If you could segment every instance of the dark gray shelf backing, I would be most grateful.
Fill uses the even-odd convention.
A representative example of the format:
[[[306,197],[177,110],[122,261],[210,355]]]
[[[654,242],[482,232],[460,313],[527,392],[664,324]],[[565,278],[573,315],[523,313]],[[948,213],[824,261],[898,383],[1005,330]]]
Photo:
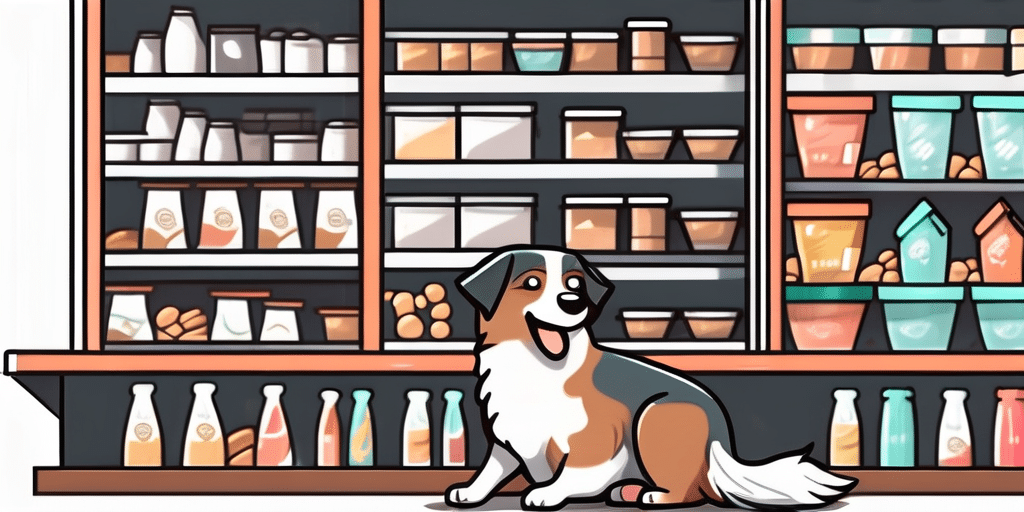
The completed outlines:
[[[1020,3],[1016,0],[991,0],[975,1],[953,0],[847,0],[824,2],[816,0],[784,0],[784,21],[789,26],[893,26],[907,25],[956,26],[989,25],[1002,26],[1021,17]]]
[[[358,268],[318,268],[242,267],[233,266],[224,268],[160,267],[109,267],[104,269],[105,280],[112,283],[131,282],[171,282],[194,283],[229,282],[250,283],[298,281],[349,282],[358,282],[360,272]],[[189,251],[189,254],[217,254],[209,250]],[[158,251],[141,251],[133,254],[162,254]],[[245,258],[249,254],[235,253],[240,258]],[[122,254],[121,252],[109,251],[109,255]],[[271,251],[262,251],[256,254],[264,254]]]
[[[439,466],[444,402],[442,395],[445,389],[460,388],[466,395],[463,404],[467,426],[468,466],[480,466],[486,451],[479,410],[471,393],[477,381],[472,376],[409,375],[395,376],[367,375],[328,375],[288,376],[258,374],[241,376],[179,376],[155,375],[66,377],[64,392],[63,462],[68,466],[120,466],[125,423],[131,403],[130,386],[139,381],[156,383],[154,399],[160,421],[165,465],[174,466],[181,464],[182,443],[192,399],[191,384],[210,380],[219,386],[214,397],[225,432],[257,424],[263,404],[262,385],[281,382],[287,387],[283,399],[296,465],[315,466],[315,436],[321,406],[320,389],[337,388],[343,395],[338,405],[344,436],[343,453],[347,453],[353,388],[373,389],[374,446],[379,466],[400,465],[402,424],[406,405],[404,394],[410,388],[431,390],[432,461]],[[833,404],[832,391],[837,388],[857,388],[860,393],[857,403],[861,422],[861,450],[864,466],[878,466],[882,388],[913,387],[918,465],[935,466],[937,433],[943,405],[941,391],[950,388],[966,388],[971,394],[966,403],[971,423],[976,466],[991,466],[996,403],[995,388],[1020,386],[1020,375],[936,375],[932,376],[840,375],[832,373],[820,375],[701,375],[693,376],[720,398],[732,421],[735,450],[742,459],[759,460],[813,444],[812,458],[827,463],[828,438]]]
[[[260,25],[261,35],[275,28],[282,28],[289,31],[301,29],[321,36],[339,34],[358,34],[360,30],[360,0],[339,0],[328,2],[317,0],[291,0],[287,2],[276,0],[197,0],[186,5],[195,8],[201,36],[206,40],[208,25]],[[172,6],[184,4],[177,0],[155,0],[143,2],[132,0],[103,0],[104,26],[104,52],[131,52],[138,32],[143,31],[164,32]]]

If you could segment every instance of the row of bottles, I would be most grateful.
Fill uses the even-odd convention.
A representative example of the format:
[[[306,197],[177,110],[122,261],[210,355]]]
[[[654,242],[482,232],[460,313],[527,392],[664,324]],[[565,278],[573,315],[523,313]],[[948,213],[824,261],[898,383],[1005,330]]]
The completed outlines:
[[[879,458],[881,466],[910,467],[916,464],[915,416],[912,403],[913,391],[909,389],[891,388],[882,391],[884,399],[880,429]],[[969,392],[961,389],[947,389],[942,394],[945,401],[938,432],[937,455],[938,466],[961,467],[973,465],[972,436],[970,423],[965,403]],[[1000,400],[997,406],[994,433],[994,465],[1002,467],[1024,467],[1024,446],[1021,442],[1021,435],[1024,430],[1024,389],[998,389],[996,394]],[[834,393],[835,403],[830,430],[829,458],[832,466],[861,466],[860,421],[855,402],[859,392],[855,389],[836,389]]]
[[[281,398],[285,390],[282,384],[269,384],[262,387],[265,401],[253,447],[247,446],[244,440],[237,441],[224,433],[213,398],[216,388],[214,383],[200,382],[193,385],[194,397],[185,435],[182,462],[183,466],[222,466],[229,465],[292,466],[294,462],[285,411]],[[139,383],[132,387],[133,398],[124,440],[123,465],[128,466],[162,466],[163,445],[157,414],[152,398],[156,386],[149,383]],[[412,390],[406,393],[408,402],[402,437],[402,461],[404,466],[431,466],[431,436],[428,412],[429,390]],[[372,412],[370,407],[371,391],[362,389],[352,391],[354,403],[349,434],[348,466],[371,466],[375,465]],[[341,466],[342,432],[337,407],[341,392],[331,389],[321,391],[323,406],[319,417],[316,443],[317,467]],[[444,393],[446,403],[442,441],[442,465],[447,466],[464,466],[466,449],[465,424],[461,404],[463,393],[457,390],[449,390]]]

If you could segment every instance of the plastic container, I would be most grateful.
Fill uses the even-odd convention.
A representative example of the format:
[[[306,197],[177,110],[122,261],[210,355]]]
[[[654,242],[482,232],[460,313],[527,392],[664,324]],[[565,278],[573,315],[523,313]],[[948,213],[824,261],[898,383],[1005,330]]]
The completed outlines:
[[[671,311],[633,310],[622,310],[621,316],[627,337],[631,339],[664,339],[668,332],[675,314]]]
[[[355,308],[320,308],[317,313],[323,317],[325,328],[325,339],[328,341],[359,341],[359,309]]]
[[[972,441],[971,428],[964,402],[968,396],[968,391],[959,389],[947,389],[942,394],[945,404],[940,422],[938,440],[937,453],[938,465],[944,467],[967,467],[973,465]]]
[[[144,133],[140,132],[138,133],[108,133],[104,134],[104,139],[105,161],[113,163],[130,162],[135,162],[139,161],[139,146],[150,138]]]
[[[875,111],[874,96],[788,96],[787,107],[791,112],[803,178],[850,179],[857,177],[857,169],[862,153],[862,147],[868,114]]]
[[[691,333],[695,339],[725,340],[730,339],[738,323],[739,313],[735,311],[711,311],[684,311],[683,316],[687,323]]]
[[[168,73],[205,73],[207,69],[207,56],[206,47],[199,33],[197,17],[195,11],[189,7],[176,7],[172,7],[162,47],[163,51],[163,72]]]
[[[162,55],[163,37],[163,33],[153,32],[140,32],[137,37],[133,51],[131,61],[131,71],[134,73],[163,73],[163,59]]]
[[[284,39],[287,34],[282,30],[270,30],[266,36],[260,39],[260,47],[261,69],[261,73],[281,73],[283,69],[284,53]]]
[[[971,291],[971,296],[975,306],[984,345],[987,350],[1024,350],[1024,287],[986,286],[972,286]]]
[[[797,70],[836,71],[850,70],[853,66],[855,47],[861,43],[861,32],[859,28],[841,27],[829,28],[787,28],[787,44],[792,48],[794,65]]]
[[[1017,216],[1004,199],[1000,199],[982,218],[975,226],[974,231],[979,243],[980,269],[983,280],[988,283],[1024,283],[1022,268],[1024,264],[1024,222]]]
[[[861,465],[860,421],[855,401],[859,392],[855,389],[836,389],[833,393],[835,401],[830,428],[829,461],[831,466],[855,467]]]
[[[323,389],[320,394],[323,404],[318,423],[317,434],[317,467],[336,467],[341,465],[341,448],[342,442],[340,421],[337,409],[337,403],[341,395],[336,389]]]
[[[536,108],[532,105],[470,105],[460,107],[461,139],[460,158],[468,160],[529,160],[533,158],[534,122]]]
[[[565,229],[565,246],[570,249],[581,250],[598,250],[615,251],[617,246],[617,226],[618,212],[624,203],[624,199],[620,197],[566,197],[564,201]]]
[[[571,57],[569,67],[569,72],[617,72],[619,61],[619,34],[615,32],[572,32],[571,37]]]
[[[158,139],[173,139],[177,138],[182,112],[181,104],[177,100],[159,99],[150,99],[147,103],[147,108],[144,120],[144,124],[146,133],[149,138]]]
[[[1024,28],[1015,28],[1010,30],[1011,58],[1011,64],[1010,69],[1015,72],[1024,71]]]
[[[239,162],[240,150],[236,127],[234,121],[209,121],[206,126],[206,133],[203,140],[202,152],[204,161]]]
[[[668,34],[670,30],[670,21],[662,19],[636,19],[626,21],[626,29],[631,35],[631,71],[636,72],[663,72],[667,70]]]
[[[739,37],[734,35],[684,35],[678,35],[681,50],[691,72],[703,72],[726,73],[732,70],[738,55]]]
[[[150,341],[154,340],[153,329],[149,319],[146,294],[151,293],[153,289],[151,286],[106,286],[105,291],[114,294],[111,301],[106,337],[106,342],[129,342]]]
[[[436,37],[440,34],[434,33],[406,32],[388,32],[384,35],[388,39],[397,39],[396,44],[396,70],[402,72],[416,71],[427,72],[440,70],[440,44]]]
[[[930,66],[931,47],[934,41],[934,29],[925,27],[876,27],[863,29],[864,42],[869,46],[873,69],[877,71],[928,71]]]
[[[299,30],[293,32],[286,37],[283,44],[283,67],[284,73],[312,74],[325,73],[325,45],[322,39],[305,31]]]
[[[332,184],[331,188],[321,189],[318,194],[318,198],[316,214],[314,245],[317,250],[346,249],[357,249],[359,241],[358,223],[354,184]]]
[[[412,466],[431,466],[431,439],[430,420],[428,414],[428,402],[430,398],[430,392],[425,390],[411,390],[406,393],[408,403],[404,421],[403,432],[402,465],[407,467]]]
[[[646,197],[631,197],[627,199],[630,206],[630,222],[631,226],[630,239],[630,250],[635,251],[665,251],[667,247],[667,224],[668,208],[672,198],[668,196],[648,196]]]
[[[961,98],[957,96],[892,95],[891,102],[896,150],[902,178],[912,180],[941,180],[946,178],[948,172],[954,113],[962,108]]]
[[[1024,429],[1024,389],[997,389],[996,394],[1000,400],[997,405],[994,432],[994,465],[998,467],[1024,467],[1024,443],[1021,434]]]
[[[260,190],[260,199],[257,249],[300,249],[302,246],[298,230],[298,225],[293,190],[265,190]]]
[[[901,278],[904,283],[942,283],[946,281],[948,268],[948,255],[951,242],[949,238],[949,226],[932,204],[926,200],[922,200],[899,224],[895,233],[899,241]]]
[[[359,162],[359,126],[357,121],[334,120],[327,123],[324,129],[321,144],[320,161],[329,162]]]
[[[161,466],[163,461],[162,454],[162,439],[158,417],[151,397],[156,387],[150,383],[139,383],[133,385],[131,389],[133,396],[124,438],[123,465],[127,467],[142,466]]]
[[[447,467],[451,466],[460,467],[466,465],[466,437],[464,416],[461,405],[463,394],[460,390],[446,390],[443,395],[446,403],[443,424],[442,465]]]
[[[273,467],[293,465],[291,441],[285,413],[281,400],[281,396],[284,392],[284,386],[279,384],[271,384],[263,386],[263,392],[265,399],[259,426],[259,431],[256,449],[256,466],[268,466]]]
[[[302,309],[304,301],[264,301],[264,321],[259,340],[263,342],[298,342],[301,338],[297,317],[298,310]]]
[[[398,160],[454,160],[456,156],[456,106],[426,106],[394,105],[385,107],[386,113],[393,117],[394,138],[393,149],[394,158]]]
[[[513,244],[530,244],[533,240],[534,211],[536,200],[533,196],[463,196],[461,200],[460,248],[495,248]]]
[[[980,96],[973,96],[972,104],[977,116],[977,125],[986,178],[994,180],[1024,180],[1024,96]]]
[[[854,281],[859,267],[867,222],[871,214],[871,202],[792,202],[787,205],[787,215],[792,220],[803,279],[805,283],[849,283]]]
[[[272,134],[272,160],[290,162],[294,161],[309,162],[314,162],[319,160],[320,152],[320,143],[318,134]]]
[[[735,240],[739,221],[739,211],[679,211],[678,216],[689,247],[695,251],[730,251]]]
[[[456,205],[454,196],[389,196],[384,200],[388,206],[393,207],[393,225],[394,249],[416,248],[456,248]]]
[[[520,72],[558,72],[563,70],[567,51],[567,34],[563,32],[519,32],[514,35],[512,48],[517,68]]]
[[[206,129],[207,122],[205,110],[184,110],[182,114],[181,128],[178,131],[178,136],[174,148],[174,160],[196,162],[202,160],[202,144]]]
[[[564,129],[564,155],[566,159],[619,159],[617,136],[620,130],[625,111],[621,109],[605,109],[597,110],[567,109],[563,111]]]
[[[174,139],[156,139],[150,138],[139,143],[139,161],[146,162],[167,162],[172,160],[173,156]]]
[[[861,329],[868,305],[873,297],[873,289],[869,286],[848,285],[850,286],[788,286],[785,291],[787,317],[797,350],[853,350]]]
[[[226,459],[226,447],[224,433],[213,398],[216,388],[215,383],[199,382],[193,385],[194,398],[188,423],[185,433],[184,446],[182,465],[187,467],[210,466],[224,466]]]
[[[953,327],[959,305],[963,299],[964,291],[963,287],[907,286],[878,286],[878,297],[882,304],[890,346],[894,350],[923,350],[938,351],[947,350],[951,340]]]
[[[728,161],[732,159],[738,146],[740,134],[740,130],[736,129],[683,129],[681,134],[693,160],[702,161]]]
[[[916,465],[916,433],[914,409],[912,401],[913,391],[909,389],[898,389],[891,388],[883,390],[882,395],[884,399],[880,433],[880,465],[884,467],[912,467]]]
[[[622,131],[622,137],[630,157],[635,160],[665,160],[671,152],[675,134],[674,130],[668,129],[656,130],[638,130]]]
[[[970,72],[985,71],[1004,71],[1004,55],[1008,32],[1005,28],[943,28],[938,30],[937,35],[938,43],[944,47],[945,66],[947,71],[966,71]]]

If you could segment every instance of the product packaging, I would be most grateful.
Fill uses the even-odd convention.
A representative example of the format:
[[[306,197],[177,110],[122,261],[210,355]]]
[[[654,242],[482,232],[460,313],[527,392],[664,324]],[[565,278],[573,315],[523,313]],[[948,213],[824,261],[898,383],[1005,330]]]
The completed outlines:
[[[291,466],[293,462],[291,442],[285,413],[281,400],[281,396],[284,392],[284,386],[279,384],[271,384],[263,386],[263,392],[265,399],[259,427],[259,432],[256,449],[256,466]]]
[[[352,392],[354,403],[351,422],[350,426],[348,466],[374,466],[375,464],[372,412],[369,403],[372,397],[372,391],[363,389],[357,389]]]
[[[964,402],[968,396],[968,391],[959,389],[950,389],[944,391],[942,395],[945,400],[945,404],[940,422],[938,439],[937,456],[939,466],[947,466],[964,467],[973,465],[971,428]]]
[[[226,458],[226,447],[223,429],[213,398],[216,388],[214,383],[199,382],[193,385],[194,398],[185,435],[184,450],[182,461],[184,466],[188,467],[197,466],[224,466]]]
[[[404,422],[403,437],[402,466],[430,466],[431,456],[431,435],[427,404],[431,392],[423,390],[412,390],[407,392],[408,403]]]
[[[444,418],[444,430],[443,435],[442,466],[466,466],[466,447],[467,446],[464,422],[464,417],[461,405],[463,393],[457,390],[445,390],[444,397],[446,404]]]
[[[341,448],[342,442],[340,422],[337,409],[337,403],[340,397],[340,392],[332,389],[324,389],[320,394],[323,404],[318,424],[317,435],[317,466],[324,467],[336,467],[341,465]]]
[[[830,429],[829,460],[831,466],[842,466],[846,467],[861,466],[860,420],[855,402],[858,394],[857,389],[836,389],[833,393],[835,401]]]
[[[139,383],[132,386],[133,397],[124,439],[123,464],[128,467],[141,466],[162,466],[162,438],[158,418],[151,398],[156,386],[150,383]]]

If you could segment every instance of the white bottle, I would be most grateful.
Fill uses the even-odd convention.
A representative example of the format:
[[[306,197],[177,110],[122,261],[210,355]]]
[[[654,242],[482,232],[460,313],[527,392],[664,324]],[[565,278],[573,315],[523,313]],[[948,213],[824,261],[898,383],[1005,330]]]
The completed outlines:
[[[943,392],[945,403],[940,425],[938,438],[937,457],[939,466],[972,466],[972,438],[969,420],[964,403],[968,396],[967,390],[959,389],[950,389]]]
[[[177,161],[198,161],[202,160],[202,145],[206,130],[207,121],[205,111],[199,110],[185,110],[183,113],[182,122],[175,145],[175,152],[174,159]]]
[[[856,389],[836,389],[834,393],[835,402],[830,431],[830,441],[829,450],[830,466],[861,466],[860,431],[860,423],[855,403],[858,393]]]
[[[340,393],[332,389],[326,389],[321,392],[323,405],[318,424],[317,449],[317,466],[334,467],[341,465],[341,430],[337,407],[337,403],[340,397]]]
[[[193,392],[195,396],[192,407],[187,429],[185,435],[184,452],[182,461],[184,466],[224,466],[226,457],[223,430],[213,399],[217,386],[213,383],[199,382],[193,385]]]
[[[256,466],[291,466],[293,462],[292,451],[286,417],[281,400],[281,396],[284,391],[284,386],[279,384],[264,385],[263,390],[265,401],[260,423],[259,432],[256,449]]]
[[[403,443],[402,458],[403,466],[430,466],[431,439],[427,403],[430,397],[430,392],[425,390],[412,390],[407,392],[408,404],[405,417],[403,432]]]
[[[206,47],[202,38],[199,33],[196,15],[192,8],[184,7],[173,7],[170,16],[163,45],[163,69],[165,73],[206,73]]]
[[[132,386],[133,398],[124,439],[123,466],[162,466],[162,442],[160,429],[152,399],[155,386],[150,383],[140,383]]]

